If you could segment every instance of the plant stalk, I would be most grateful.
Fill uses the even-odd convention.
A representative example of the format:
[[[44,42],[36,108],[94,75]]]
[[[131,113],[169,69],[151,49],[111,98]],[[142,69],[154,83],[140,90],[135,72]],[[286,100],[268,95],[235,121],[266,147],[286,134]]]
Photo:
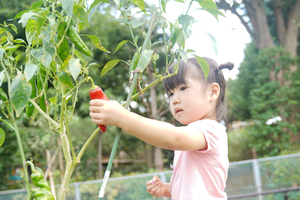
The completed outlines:
[[[13,109],[11,106],[10,113],[14,124],[14,128],[16,135],[19,149],[22,161],[23,168],[24,170],[25,182],[27,182],[28,183],[29,181],[28,171],[27,171],[25,155],[21,139],[19,131],[17,125]],[[9,91],[10,89],[10,77],[6,69],[2,59],[1,62],[3,66],[7,78],[8,86]],[[26,187],[28,200],[30,200],[30,195],[31,191],[28,184],[27,185],[26,183]],[[13,105],[11,101],[11,98],[9,98],[10,104]]]
[[[118,132],[115,139],[111,153],[107,169],[106,170],[101,187],[98,198],[99,198],[99,200],[103,198],[104,196],[105,189],[108,179],[110,175],[111,168],[116,152],[118,144],[120,139],[121,133],[121,131],[118,131]],[[142,48],[142,52],[146,49],[150,39],[150,37],[154,28],[156,17],[156,11],[155,11],[152,16],[149,28],[144,42]],[[127,99],[125,106],[126,109],[128,109],[135,87],[137,83],[137,81],[139,74],[135,72],[134,76]]]

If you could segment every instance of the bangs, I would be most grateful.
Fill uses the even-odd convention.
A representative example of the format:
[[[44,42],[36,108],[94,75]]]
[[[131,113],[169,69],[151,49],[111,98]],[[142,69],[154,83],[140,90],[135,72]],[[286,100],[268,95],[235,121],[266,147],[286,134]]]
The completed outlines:
[[[186,84],[185,77],[186,77],[187,69],[186,65],[182,59],[179,63],[179,69],[177,74],[172,76],[173,77],[168,78],[163,81],[165,92],[167,93],[171,90],[172,90],[177,87],[183,84]],[[170,74],[173,73],[174,69],[177,63],[173,63],[169,68],[168,70]]]

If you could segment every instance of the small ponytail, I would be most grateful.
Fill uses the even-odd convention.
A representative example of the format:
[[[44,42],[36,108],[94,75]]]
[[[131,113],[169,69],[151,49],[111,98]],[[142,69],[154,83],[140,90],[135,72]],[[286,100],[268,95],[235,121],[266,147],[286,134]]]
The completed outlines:
[[[222,64],[218,65],[216,69],[217,69],[218,72],[223,69],[225,69],[232,70],[234,66],[234,64],[230,62],[229,62]]]

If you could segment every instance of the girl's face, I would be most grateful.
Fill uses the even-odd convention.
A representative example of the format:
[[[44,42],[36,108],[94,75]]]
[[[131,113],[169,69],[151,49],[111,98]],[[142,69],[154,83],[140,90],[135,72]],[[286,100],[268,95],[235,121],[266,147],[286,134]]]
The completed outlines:
[[[215,101],[211,101],[211,93],[210,86],[206,87],[198,80],[197,80],[188,74],[192,72],[190,70],[185,78],[186,82],[185,86],[184,84],[180,85],[172,90],[168,92],[169,98],[169,104],[171,112],[175,119],[181,123],[181,124],[186,125],[192,122],[202,119],[210,119],[217,120],[214,114],[215,105]]]

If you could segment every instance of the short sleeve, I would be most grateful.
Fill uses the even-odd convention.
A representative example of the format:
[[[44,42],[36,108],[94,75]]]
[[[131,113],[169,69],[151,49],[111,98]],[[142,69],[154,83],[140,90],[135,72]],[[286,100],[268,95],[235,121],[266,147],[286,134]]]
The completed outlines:
[[[204,149],[198,151],[202,153],[207,153],[217,148],[220,142],[221,138],[220,138],[222,133],[223,134],[225,131],[225,127],[221,124],[212,120],[200,120],[202,121],[197,121],[190,124],[187,126],[191,126],[198,129],[199,130],[203,133],[205,139],[206,139],[207,147],[208,148]]]

